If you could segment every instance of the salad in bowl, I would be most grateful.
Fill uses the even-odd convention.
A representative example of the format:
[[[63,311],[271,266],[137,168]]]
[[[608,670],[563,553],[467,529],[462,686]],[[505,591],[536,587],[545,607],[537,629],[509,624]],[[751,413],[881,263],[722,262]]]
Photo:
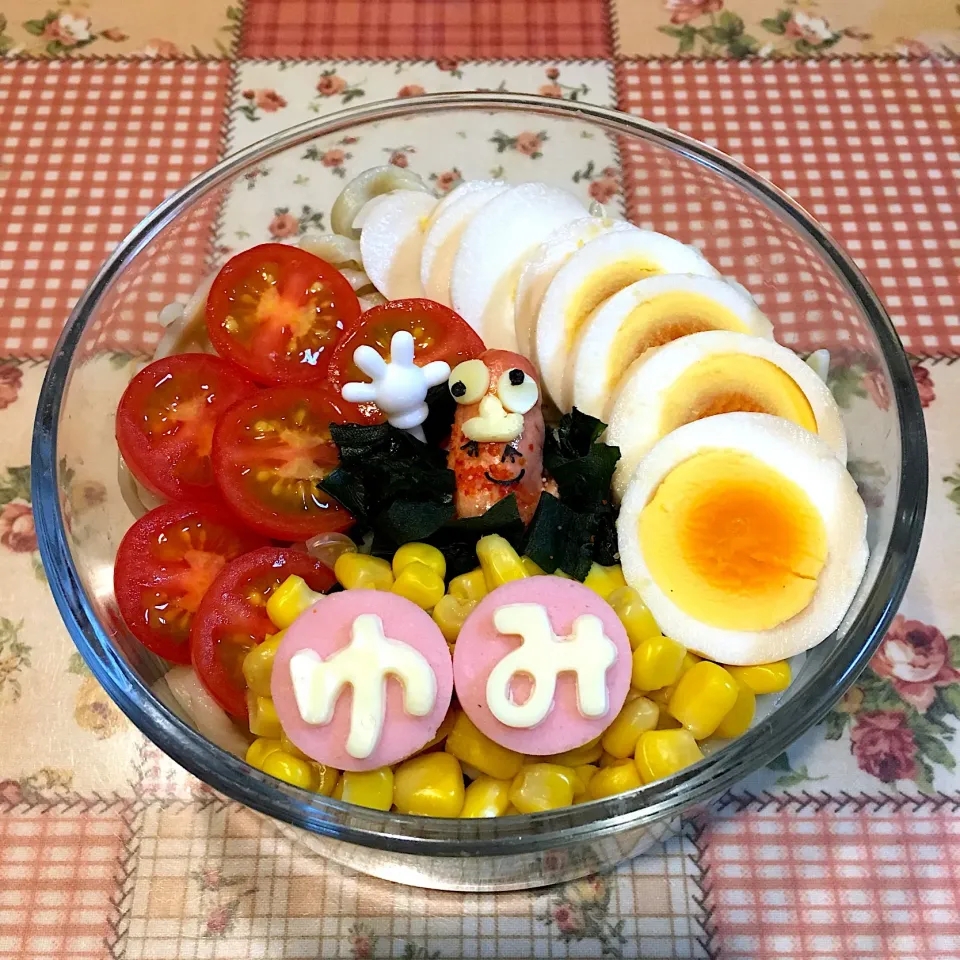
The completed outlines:
[[[331,210],[332,233],[238,252],[187,300],[160,312],[167,328],[154,356],[126,387],[115,415],[119,472],[132,520],[113,565],[119,615],[141,645],[171,665],[155,691],[186,714],[200,733],[269,777],[359,806],[435,818],[491,818],[553,810],[624,794],[697,764],[770,712],[807,652],[835,633],[868,566],[867,511],[848,470],[845,426],[824,378],[828,359],[821,350],[804,359],[774,340],[772,325],[745,288],[680,241],[618,219],[551,184],[468,179],[440,199],[410,170],[378,166],[349,182]]]

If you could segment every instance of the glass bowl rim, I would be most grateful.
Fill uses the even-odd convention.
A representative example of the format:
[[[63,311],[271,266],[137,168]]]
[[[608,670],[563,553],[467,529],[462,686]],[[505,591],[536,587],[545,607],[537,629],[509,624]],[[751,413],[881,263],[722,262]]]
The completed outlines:
[[[823,716],[853,682],[880,642],[902,598],[917,554],[925,511],[928,463],[922,410],[908,359],[881,303],[857,267],[800,205],[749,169],[714,148],[660,125],[610,108],[531,95],[477,92],[428,95],[355,106],[290,127],[229,155],[158,205],[119,244],[78,300],[57,343],[41,389],[33,433],[32,496],[41,555],[58,609],[79,652],[116,704],[151,741],[191,773],[229,797],[270,816],[316,833],[381,850],[430,856],[503,855],[551,849],[650,824],[708,800],[772,760]],[[186,206],[248,166],[298,144],[360,124],[454,109],[513,111],[592,122],[614,133],[653,142],[721,175],[781,215],[831,262],[870,322],[891,377],[901,439],[900,486],[888,546],[865,604],[807,687],[804,698],[792,697],[748,732],[690,769],[630,793],[560,810],[485,821],[433,819],[359,808],[279,783],[211,744],[159,703],[111,643],[83,589],[69,549],[58,490],[57,440],[62,398],[78,343],[92,312],[124,268]]]

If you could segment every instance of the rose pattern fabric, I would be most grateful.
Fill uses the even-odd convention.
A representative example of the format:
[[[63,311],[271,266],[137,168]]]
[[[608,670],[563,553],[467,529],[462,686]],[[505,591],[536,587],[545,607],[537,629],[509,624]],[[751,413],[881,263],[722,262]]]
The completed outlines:
[[[862,769],[886,783],[894,783],[902,779],[912,780],[917,774],[915,737],[903,713],[895,711],[878,711],[858,715],[851,734],[852,751]]]

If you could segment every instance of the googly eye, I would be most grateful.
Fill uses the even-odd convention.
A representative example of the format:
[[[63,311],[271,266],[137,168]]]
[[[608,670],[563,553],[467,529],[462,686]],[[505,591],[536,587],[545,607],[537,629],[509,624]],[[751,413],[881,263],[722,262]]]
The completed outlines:
[[[448,380],[448,386],[451,394],[458,404],[469,404],[477,402],[486,394],[489,384],[490,375],[488,369],[481,359],[473,359],[459,363],[452,371]]]
[[[518,368],[511,368],[503,373],[500,377],[497,385],[497,395],[506,411],[523,414],[530,410],[536,404],[539,394],[536,381],[522,370]]]

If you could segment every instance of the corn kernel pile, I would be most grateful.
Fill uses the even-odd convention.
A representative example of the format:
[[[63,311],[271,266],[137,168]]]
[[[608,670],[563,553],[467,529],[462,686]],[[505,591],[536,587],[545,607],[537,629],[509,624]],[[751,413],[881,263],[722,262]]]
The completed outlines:
[[[637,592],[626,585],[620,567],[594,565],[584,582],[611,605],[626,629],[632,651],[631,690],[620,713],[600,737],[573,751],[546,757],[526,757],[493,742],[454,705],[434,737],[419,753],[395,766],[364,772],[341,772],[310,760],[286,737],[269,694],[273,662],[284,630],[321,597],[292,575],[268,599],[267,614],[279,632],[249,652],[243,662],[251,733],[256,737],[245,757],[250,765],[295,786],[376,810],[440,817],[481,818],[540,812],[620,794],[668,776],[704,758],[698,742],[710,737],[733,738],[747,731],[753,719],[756,695],[784,691],[792,679],[787,661],[748,667],[723,667],[688,652],[682,645],[663,635]],[[519,556],[506,539],[493,534],[477,542],[478,567],[445,583],[446,563],[440,549],[414,542],[402,546],[390,561],[352,551],[341,553],[335,564],[335,576],[344,589],[371,589],[395,592],[430,612],[452,651],[464,620],[487,593],[508,581],[544,574],[529,558]]]

